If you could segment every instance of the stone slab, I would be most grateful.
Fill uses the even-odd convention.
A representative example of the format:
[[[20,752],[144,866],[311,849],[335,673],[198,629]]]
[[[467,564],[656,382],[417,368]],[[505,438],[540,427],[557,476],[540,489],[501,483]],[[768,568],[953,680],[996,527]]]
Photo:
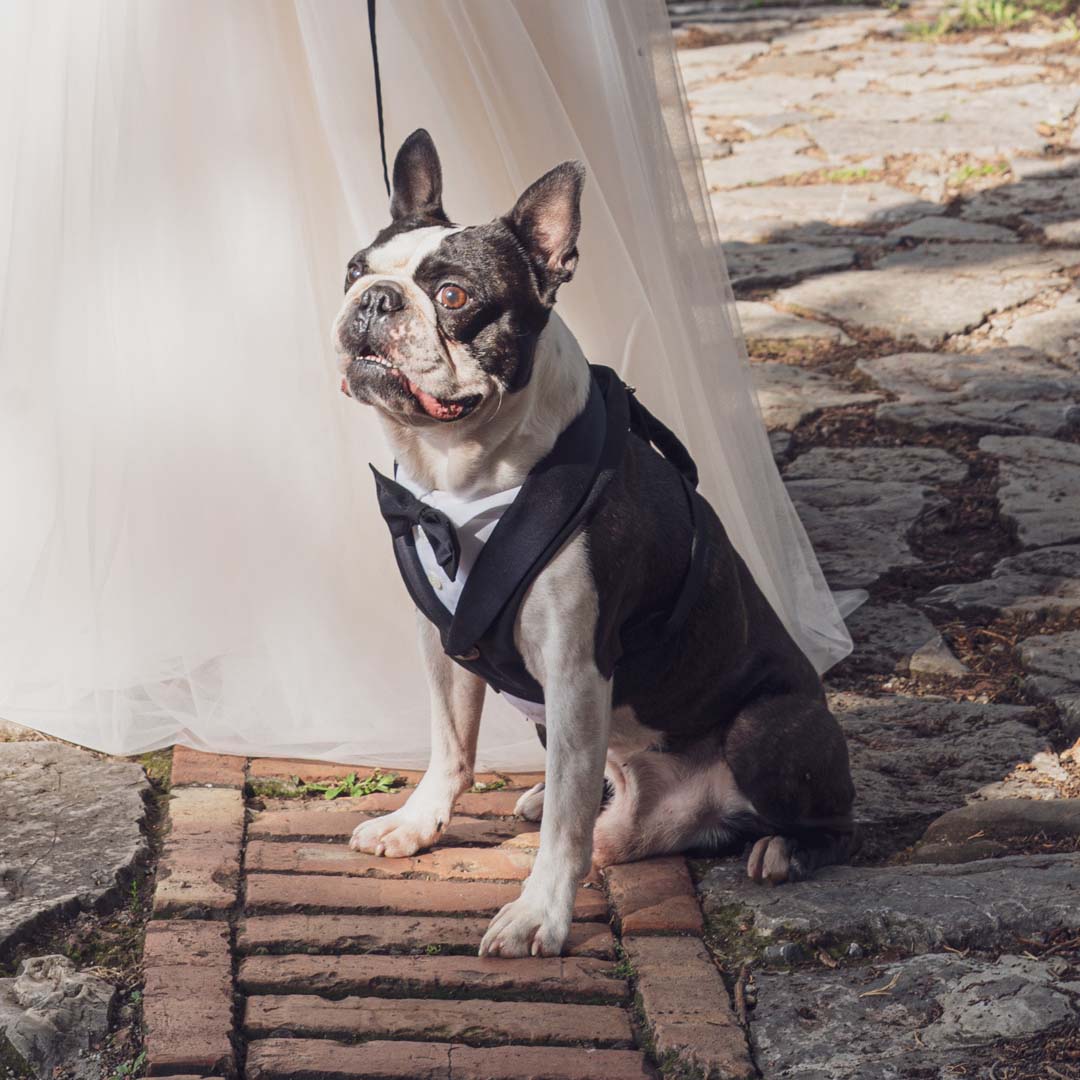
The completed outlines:
[[[855,251],[852,247],[832,246],[796,242],[771,244],[765,243],[746,243],[734,241],[724,245],[724,253],[732,285],[735,291],[790,283],[810,275],[846,269],[854,263]]]
[[[894,867],[827,866],[810,880],[767,889],[748,880],[743,865],[727,861],[710,869],[699,885],[707,915],[724,915],[733,903],[752,913],[754,932],[780,940],[786,935],[807,935],[818,944],[843,947],[851,941],[917,954],[945,947],[993,949],[1014,941],[1016,935],[1029,936],[1060,927],[1080,928],[1080,854],[988,858],[959,865],[913,865]]]
[[[1023,706],[983,704],[901,695],[872,698],[843,692],[830,696],[831,706],[847,738],[856,790],[855,817],[869,827],[930,819],[962,804],[983,785],[1001,779],[1017,762],[1025,762],[1046,746],[1046,739],[1024,722],[1035,710]]]
[[[1001,339],[1009,345],[1025,347],[1037,350],[1061,364],[1073,372],[1080,372],[1080,295],[1068,293],[1047,309],[1026,314],[1020,314],[1010,320],[1000,332]]]
[[[911,856],[913,863],[962,863],[991,858],[1006,853],[1019,841],[1029,841],[1034,837],[1042,837],[1051,842],[1072,839],[1080,835],[1080,799],[1041,799],[1002,798],[972,802],[966,806],[947,812],[929,826]],[[1045,880],[1039,871],[1030,875],[1038,888]],[[1074,884],[1080,889],[1080,877]]]
[[[898,399],[878,406],[878,418],[927,430],[957,428],[1004,435],[1029,433],[1050,436],[1072,430],[1080,424],[1080,378],[1067,373],[1024,348],[1005,348],[970,354],[907,352],[858,362],[857,369]]]
[[[1059,545],[1080,539],[1080,445],[1034,436],[986,436],[980,440],[979,449],[998,458],[1001,484],[997,492],[1002,518],[1014,526],[1021,544],[1026,548]]]
[[[1069,984],[1068,965],[1060,958],[1040,960],[1010,954],[993,961],[944,954],[919,956],[892,964],[757,976],[758,1002],[750,1031],[755,1057],[764,1078],[829,1078],[833,1080],[892,1080],[901,1075],[943,1076],[957,1074],[991,1076],[992,1055],[979,1052],[998,1040],[1024,1038],[1078,1020],[1076,983]]]
[[[803,137],[775,135],[747,141],[730,143],[730,154],[708,157],[702,162],[707,187],[713,192],[750,184],[758,184],[820,170],[822,161],[803,153],[811,144]]]
[[[943,208],[881,182],[852,184],[831,183],[802,186],[750,187],[714,193],[711,201],[721,241],[772,242],[808,240],[829,232],[825,226],[834,228],[833,244],[849,245],[853,226],[872,228],[941,213]]]
[[[918,565],[921,561],[911,549],[906,537],[919,518],[943,505],[944,501],[923,485],[885,481],[822,479],[798,479],[785,482],[786,489],[812,542],[826,580],[834,588],[856,588],[871,585],[888,572]]]
[[[918,601],[921,606],[967,618],[979,618],[1030,613],[1041,615],[1068,614],[1080,608],[1080,545],[1064,545],[1040,549],[1005,558],[996,565],[989,578],[981,581],[939,586]]]
[[[785,480],[818,479],[931,484],[954,484],[963,481],[968,475],[968,466],[952,454],[937,448],[901,446],[897,447],[857,447],[849,448],[815,447],[794,459],[784,472]]]
[[[969,671],[951,652],[936,628],[921,612],[903,603],[869,604],[861,606],[846,618],[846,624],[853,640],[854,650],[846,662],[856,670],[876,673],[962,675]]]
[[[737,312],[743,333],[747,340],[780,341],[790,342],[805,341],[824,341],[840,344],[851,344],[851,338],[838,327],[779,310],[764,302],[737,301]]]
[[[1066,283],[1060,272],[1071,260],[1031,244],[955,244],[924,245],[883,257],[872,270],[843,272],[807,280],[777,292],[775,302],[827,315],[841,324],[887,333],[896,338],[910,337],[924,345],[936,345],[953,336],[965,334],[984,322],[988,316],[1032,299],[1045,289]]]
[[[143,770],[138,764],[107,759],[61,743],[48,741],[0,742],[0,948],[14,941],[46,916],[93,908],[115,892],[132,870],[149,855],[148,843],[142,829],[145,819],[144,797],[150,789]]]
[[[929,241],[975,243],[1010,243],[1018,240],[1016,233],[1004,227],[985,223],[966,221],[955,217],[936,216],[917,219],[890,231],[886,238],[887,242],[898,243],[906,241],[924,242]]]
[[[871,403],[880,400],[880,395],[870,392],[850,390],[831,376],[805,368],[773,361],[751,363],[751,374],[758,402],[766,425],[770,430],[795,428],[803,421],[828,408]]]
[[[1025,639],[1020,646],[1020,661],[1025,670],[1057,679],[1067,684],[1080,685],[1080,631],[1073,630],[1049,635],[1038,635]]]

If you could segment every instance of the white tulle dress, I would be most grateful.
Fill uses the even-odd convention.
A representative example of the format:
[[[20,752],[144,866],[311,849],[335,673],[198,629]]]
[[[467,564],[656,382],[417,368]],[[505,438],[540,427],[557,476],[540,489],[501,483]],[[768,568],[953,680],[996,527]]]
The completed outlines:
[[[177,742],[227,752],[420,766],[428,753],[427,693],[416,653],[414,614],[396,570],[366,464],[390,465],[373,415],[340,395],[329,337],[348,257],[387,222],[366,5],[351,0],[12,0],[0,6],[0,716],[96,749],[130,754]],[[444,161],[446,211],[458,222],[482,222],[508,210],[522,188],[560,160],[579,157],[588,167],[579,271],[558,306],[592,360],[614,366],[687,442],[703,471],[702,487],[778,612],[820,670],[844,655],[851,643],[769,454],[697,159],[661,0],[410,0],[378,5],[378,37],[389,153],[417,126],[431,131]],[[510,769],[542,766],[543,752],[530,725],[492,695],[481,735],[480,764]]]

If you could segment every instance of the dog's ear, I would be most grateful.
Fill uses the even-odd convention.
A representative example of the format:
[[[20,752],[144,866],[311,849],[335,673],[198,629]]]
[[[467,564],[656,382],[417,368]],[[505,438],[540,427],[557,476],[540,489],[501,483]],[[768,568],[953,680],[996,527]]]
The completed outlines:
[[[542,299],[549,304],[553,302],[558,287],[572,277],[578,261],[577,240],[580,227],[580,201],[586,173],[584,165],[577,161],[568,161],[557,166],[534,183],[521,195],[510,214],[504,219],[528,253],[537,275]]]
[[[449,223],[442,206],[442,175],[440,161],[433,141],[427,131],[421,128],[413,132],[403,143],[396,156],[393,169],[393,193],[390,206],[392,219],[396,221],[410,217],[432,218]]]

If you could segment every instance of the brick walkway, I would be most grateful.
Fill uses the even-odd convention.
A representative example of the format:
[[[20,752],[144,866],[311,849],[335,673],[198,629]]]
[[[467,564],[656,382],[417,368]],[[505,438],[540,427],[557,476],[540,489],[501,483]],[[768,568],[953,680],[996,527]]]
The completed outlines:
[[[169,824],[145,952],[144,1014],[149,1075],[273,1078],[356,1077],[461,1080],[575,1080],[655,1077],[658,1064],[683,1066],[709,1076],[743,1077],[755,1074],[721,976],[702,940],[703,921],[684,859],[669,858],[615,868],[581,888],[566,957],[480,960],[475,953],[488,918],[517,894],[537,848],[538,827],[510,816],[521,790],[537,777],[515,776],[507,789],[465,794],[439,848],[409,859],[381,859],[349,851],[346,842],[357,822],[400,806],[408,790],[330,801],[245,797],[251,781],[272,778],[331,779],[353,768],[233,758],[175,749]]]

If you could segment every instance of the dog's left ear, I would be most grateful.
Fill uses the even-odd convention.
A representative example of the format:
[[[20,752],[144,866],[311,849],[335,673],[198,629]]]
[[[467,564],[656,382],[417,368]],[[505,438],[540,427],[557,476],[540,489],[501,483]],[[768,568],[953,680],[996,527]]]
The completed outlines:
[[[396,156],[393,169],[393,193],[390,206],[392,219],[396,221],[410,217],[430,218],[449,223],[441,203],[442,191],[441,165],[433,140],[427,131],[421,128],[413,132],[403,143]]]
[[[547,304],[553,303],[558,287],[572,277],[578,261],[577,240],[580,227],[580,201],[586,173],[584,165],[577,161],[568,161],[557,166],[534,183],[521,195],[511,213],[504,219],[528,253],[537,275],[542,299]]]

